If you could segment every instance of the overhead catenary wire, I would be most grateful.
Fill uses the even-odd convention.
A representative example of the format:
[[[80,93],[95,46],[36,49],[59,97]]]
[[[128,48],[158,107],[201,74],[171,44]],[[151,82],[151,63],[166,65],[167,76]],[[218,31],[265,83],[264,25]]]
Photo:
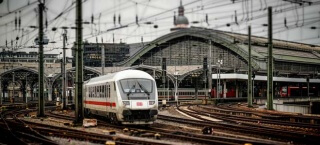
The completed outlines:
[[[221,27],[215,27],[213,26],[211,28],[222,28],[222,26]],[[159,20],[162,20],[159,18],[156,15],[157,19],[159,21]],[[210,19],[209,22],[214,20],[214,19]],[[252,9],[251,12],[253,12],[254,13],[254,11]],[[132,27],[132,25],[129,25],[129,27]],[[97,31],[100,32],[99,28]],[[223,27],[227,27],[225,25]],[[172,18],[172,15],[171,15],[171,18]],[[120,8],[118,7],[119,10]],[[163,20],[165,20],[164,18]],[[140,28],[137,28],[140,29]],[[156,31],[153,31],[156,32]],[[140,37],[141,35],[139,36]],[[148,2],[148,1],[147,1]],[[97,12],[98,13],[98,12]],[[172,14],[172,13],[171,13]],[[246,13],[245,13],[246,14]],[[241,15],[241,14],[240,14]],[[160,15],[159,15],[160,16]],[[162,15],[161,15],[162,16]],[[210,17],[211,18],[211,17]],[[140,19],[141,19],[141,18]],[[143,21],[143,20],[142,20]],[[135,22],[134,23],[135,23]],[[97,28],[96,28],[97,29]],[[101,31],[102,32],[102,31]],[[101,35],[101,34],[100,34]]]

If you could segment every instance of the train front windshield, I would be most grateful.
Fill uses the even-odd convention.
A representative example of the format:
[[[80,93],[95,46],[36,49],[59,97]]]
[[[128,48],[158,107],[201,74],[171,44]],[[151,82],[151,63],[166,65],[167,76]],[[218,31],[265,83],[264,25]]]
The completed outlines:
[[[154,99],[153,86],[153,81],[148,79],[142,79],[138,78],[140,79],[126,79],[120,80],[121,87],[124,94],[122,98],[125,99],[131,100],[132,99]]]

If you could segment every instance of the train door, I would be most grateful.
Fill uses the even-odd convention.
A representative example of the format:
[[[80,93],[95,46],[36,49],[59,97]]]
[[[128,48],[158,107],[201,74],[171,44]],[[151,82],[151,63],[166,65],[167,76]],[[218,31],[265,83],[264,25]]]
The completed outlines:
[[[110,82],[106,83],[106,95],[108,107],[107,108],[108,112],[114,112],[115,109],[117,104],[115,88],[115,83],[113,82]]]
[[[109,98],[108,94],[107,96],[108,92],[107,87],[108,83],[106,83],[102,85],[103,91],[103,101],[106,102],[106,106],[105,104],[104,108],[105,106],[104,111],[108,112],[108,106],[107,105],[109,101],[110,103]]]
[[[84,99],[83,99],[83,102],[86,102],[86,99],[87,99],[89,93],[88,93],[89,90],[88,90],[88,86],[84,85],[84,94],[85,96],[83,97]],[[84,106],[84,109],[86,107],[86,103],[83,103]],[[67,91],[68,92],[68,91]],[[68,94],[68,93],[67,94]]]

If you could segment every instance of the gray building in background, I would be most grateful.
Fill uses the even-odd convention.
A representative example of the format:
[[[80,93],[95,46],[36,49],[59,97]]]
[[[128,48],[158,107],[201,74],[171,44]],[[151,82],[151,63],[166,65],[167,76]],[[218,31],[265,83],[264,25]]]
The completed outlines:
[[[108,67],[113,66],[113,62],[114,63],[120,62],[130,57],[130,47],[128,44],[124,43],[91,43],[85,42],[84,44],[83,61],[85,66],[96,67],[101,67],[101,55],[102,47],[106,48],[105,49],[105,66]],[[72,53],[73,59],[72,66],[75,66],[76,58],[74,49],[72,49]]]
[[[32,52],[26,53],[28,52],[22,52],[6,51],[3,49],[1,53],[0,51],[0,61],[3,62],[38,62],[38,52]],[[44,54],[44,61],[47,63],[54,63],[58,62],[58,55],[60,54]]]

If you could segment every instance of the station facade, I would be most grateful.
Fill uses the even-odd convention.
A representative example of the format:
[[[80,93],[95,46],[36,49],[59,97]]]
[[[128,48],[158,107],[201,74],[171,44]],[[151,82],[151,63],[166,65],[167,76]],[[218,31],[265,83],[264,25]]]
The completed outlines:
[[[212,80],[213,78],[211,97],[216,97],[215,91],[218,85],[221,93],[217,96],[221,98],[234,97],[246,97],[247,86],[247,82],[246,78],[240,75],[246,75],[248,71],[248,36],[246,35],[209,29],[192,27],[183,29],[176,30],[149,43],[128,59],[120,63],[117,63],[118,66],[124,66],[128,67],[137,66],[142,66],[141,69],[147,71],[147,68],[154,68],[161,69],[162,57],[166,60],[169,83],[163,85],[168,86],[172,93],[176,83],[180,90],[195,90],[185,94],[193,95],[197,89],[205,89],[206,85],[203,70],[203,59],[209,57],[209,47],[212,48],[211,54],[212,54],[211,60],[212,68]],[[320,70],[320,47],[316,46],[279,40],[273,40],[274,74],[275,79],[274,83],[275,97],[282,97],[307,96],[307,80],[309,80],[310,92],[310,96],[319,96]],[[257,78],[254,82],[254,97],[266,97],[267,84],[265,79],[259,79],[259,77],[266,77],[267,73],[267,38],[252,36],[252,65],[253,71]],[[155,76],[161,90],[163,84],[161,78],[161,74]],[[228,76],[224,74],[233,74],[233,77]],[[219,85],[216,80],[221,80]],[[180,96],[186,96],[182,92]],[[167,94],[173,95],[171,92]],[[212,42],[210,47],[210,41]]]

